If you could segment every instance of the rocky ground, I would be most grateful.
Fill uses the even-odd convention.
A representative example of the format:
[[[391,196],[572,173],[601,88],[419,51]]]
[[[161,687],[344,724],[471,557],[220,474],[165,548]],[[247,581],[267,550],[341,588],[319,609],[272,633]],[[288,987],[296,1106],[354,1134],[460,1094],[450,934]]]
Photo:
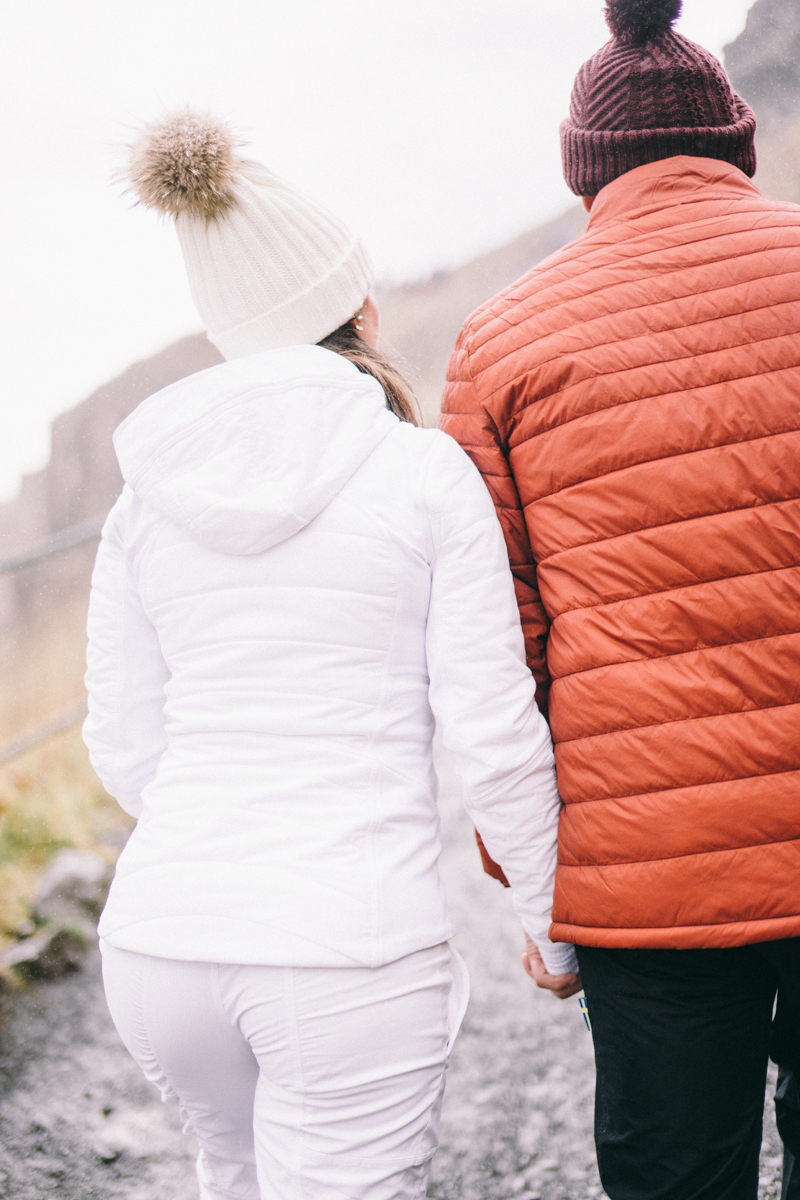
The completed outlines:
[[[440,1151],[434,1163],[428,1195],[436,1200],[584,1200],[603,1195],[595,1167],[591,1134],[593,1092],[591,1040],[575,998],[562,1003],[536,990],[518,965],[520,934],[505,890],[480,874],[468,824],[459,812],[456,789],[450,779],[443,800],[445,835],[444,877],[460,932],[457,944],[471,971],[472,999],[450,1063]],[[39,984],[18,1000],[0,1039],[0,1195],[8,1200],[35,1200],[52,1195],[69,1200],[197,1200],[192,1143],[181,1135],[176,1113],[164,1107],[121,1046],[105,1009],[96,952],[84,970],[58,983]],[[760,1200],[779,1196],[780,1154],[769,1104],[765,1135]]]

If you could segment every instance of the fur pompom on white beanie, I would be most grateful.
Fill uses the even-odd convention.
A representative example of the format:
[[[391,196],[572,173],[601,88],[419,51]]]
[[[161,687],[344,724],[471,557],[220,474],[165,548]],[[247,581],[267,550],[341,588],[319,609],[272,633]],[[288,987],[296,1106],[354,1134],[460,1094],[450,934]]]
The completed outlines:
[[[357,313],[368,294],[373,278],[372,266],[360,242],[330,212],[281,181],[265,167],[239,157],[237,139],[225,125],[204,115],[184,111],[144,127],[132,147],[128,174],[138,201],[174,219],[184,257],[193,299],[210,338],[227,360],[289,345],[318,343]]]

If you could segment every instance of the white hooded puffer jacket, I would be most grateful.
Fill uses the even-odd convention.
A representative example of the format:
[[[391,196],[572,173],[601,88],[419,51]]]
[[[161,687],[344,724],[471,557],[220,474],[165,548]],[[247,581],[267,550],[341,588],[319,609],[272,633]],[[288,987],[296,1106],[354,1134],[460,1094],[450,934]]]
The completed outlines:
[[[575,969],[572,949],[548,943],[559,809],[549,732],[534,703],[505,546],[487,489],[469,459],[449,436],[398,422],[377,383],[332,351],[303,345],[254,355],[192,376],[147,399],[117,430],[115,443],[126,486],[105,527],[93,580],[89,625],[87,746],[101,781],[139,823],[121,857],[100,928],[101,936],[121,948],[177,959],[299,966],[377,966],[452,937],[454,930],[438,877],[439,838],[431,744],[435,714],[462,778],[468,812],[512,884],[516,908],[552,971]]]

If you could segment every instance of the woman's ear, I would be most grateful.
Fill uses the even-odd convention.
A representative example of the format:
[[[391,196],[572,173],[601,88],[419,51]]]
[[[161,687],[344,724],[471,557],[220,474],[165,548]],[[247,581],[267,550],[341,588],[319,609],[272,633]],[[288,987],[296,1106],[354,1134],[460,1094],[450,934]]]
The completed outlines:
[[[369,293],[358,313],[353,319],[361,339],[373,349],[377,348],[379,336],[379,311],[374,297]]]

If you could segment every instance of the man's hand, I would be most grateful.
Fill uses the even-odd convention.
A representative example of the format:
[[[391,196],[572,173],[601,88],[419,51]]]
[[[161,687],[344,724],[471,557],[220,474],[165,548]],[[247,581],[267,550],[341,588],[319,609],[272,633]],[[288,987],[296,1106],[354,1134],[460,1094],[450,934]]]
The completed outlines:
[[[581,976],[570,973],[553,976],[547,970],[537,947],[526,932],[526,950],[521,953],[521,961],[526,972],[535,982],[539,988],[550,990],[558,999],[566,999],[582,990]]]

